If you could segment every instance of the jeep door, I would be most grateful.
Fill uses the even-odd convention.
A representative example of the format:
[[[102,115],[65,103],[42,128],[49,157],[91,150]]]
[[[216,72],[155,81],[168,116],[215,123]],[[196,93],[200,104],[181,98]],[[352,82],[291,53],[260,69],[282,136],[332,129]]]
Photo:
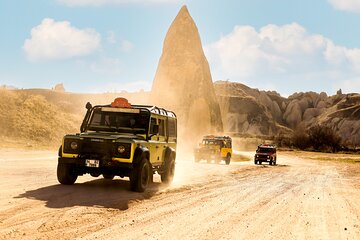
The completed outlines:
[[[158,139],[159,143],[159,162],[163,162],[164,160],[165,154],[165,150],[168,145],[167,142],[167,118],[163,116],[159,116],[158,120],[159,128],[159,134]]]

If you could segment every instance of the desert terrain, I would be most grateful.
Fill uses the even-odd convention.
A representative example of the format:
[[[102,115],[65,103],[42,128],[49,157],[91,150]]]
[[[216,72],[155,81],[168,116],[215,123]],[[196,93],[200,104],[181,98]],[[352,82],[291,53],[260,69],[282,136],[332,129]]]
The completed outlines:
[[[360,154],[333,154],[295,151],[278,151],[277,166],[255,165],[252,159],[256,148],[265,139],[273,140],[277,137],[287,141],[296,132],[304,133],[313,126],[327,126],[338,138],[340,143],[355,152],[359,152],[360,140],[360,96],[359,92],[342,94],[341,88],[333,95],[322,92],[299,92],[283,98],[278,92],[251,88],[241,83],[213,78],[203,48],[197,27],[186,6],[183,6],[171,25],[166,35],[151,91],[102,93],[80,93],[64,91],[68,87],[61,84],[50,89],[0,89],[0,186],[0,239],[257,239],[360,239]],[[125,97],[133,104],[151,104],[174,111],[177,115],[177,153],[175,179],[169,186],[161,184],[159,176],[154,176],[154,181],[144,193],[131,192],[128,178],[109,180],[88,175],[80,176],[74,186],[59,185],[56,174],[57,162],[57,150],[65,134],[78,132],[85,112],[85,103],[109,104],[117,97]],[[232,143],[236,153],[230,165],[200,162],[195,164],[192,154],[192,149],[201,137],[208,134],[227,135],[238,138]],[[248,137],[252,139],[250,143],[245,143]],[[294,147],[291,142],[285,147]]]
[[[360,157],[355,155],[312,154],[301,152],[279,152],[277,166],[254,165],[253,161],[233,162],[229,165],[219,164],[194,163],[191,155],[178,154],[174,183],[169,186],[162,185],[156,176],[154,182],[145,193],[130,192],[128,179],[105,180],[101,177],[95,178],[86,175],[79,177],[75,185],[65,186],[58,183],[56,177],[57,154],[53,151],[20,151],[12,149],[4,149],[0,158],[1,193],[0,198],[0,239],[152,239],[360,239],[360,170],[359,165]],[[240,152],[250,157],[254,152]]]

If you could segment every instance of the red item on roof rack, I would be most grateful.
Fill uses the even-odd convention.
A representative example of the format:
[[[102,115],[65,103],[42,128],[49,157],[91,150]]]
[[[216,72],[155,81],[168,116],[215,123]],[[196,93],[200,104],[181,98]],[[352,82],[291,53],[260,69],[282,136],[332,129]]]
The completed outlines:
[[[114,100],[111,104],[111,107],[128,108],[132,108],[131,104],[130,104],[126,98],[122,98],[120,97],[115,99]]]

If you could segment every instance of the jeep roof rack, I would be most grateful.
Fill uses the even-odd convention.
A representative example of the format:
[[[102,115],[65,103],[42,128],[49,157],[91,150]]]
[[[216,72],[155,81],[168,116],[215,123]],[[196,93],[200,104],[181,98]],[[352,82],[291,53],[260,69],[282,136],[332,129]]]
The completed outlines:
[[[210,135],[203,136],[203,139],[209,139],[224,140],[231,140],[231,137],[229,136],[221,136],[211,135]]]
[[[276,145],[274,144],[261,144],[257,147],[271,148],[276,148]]]
[[[151,105],[131,105],[131,107],[139,109],[144,109],[148,110],[148,111],[156,114],[165,116],[170,117],[177,118],[176,114],[172,111],[166,110],[166,109]],[[92,108],[101,107],[112,107],[111,104],[108,104],[104,105],[96,105]]]
[[[150,112],[161,115],[171,117],[176,118],[176,114],[172,111],[166,110],[166,109],[151,105],[132,105],[132,107],[137,108],[145,108],[149,110]]]

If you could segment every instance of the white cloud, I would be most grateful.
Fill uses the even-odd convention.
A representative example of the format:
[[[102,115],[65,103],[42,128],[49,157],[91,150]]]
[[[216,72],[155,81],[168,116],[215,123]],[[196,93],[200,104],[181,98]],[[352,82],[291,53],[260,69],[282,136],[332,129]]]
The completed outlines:
[[[157,4],[172,3],[176,3],[183,2],[180,0],[58,0],[56,1],[60,3],[69,6],[92,6],[111,5],[132,4]]]
[[[116,32],[110,31],[109,30],[107,38],[107,42],[112,45],[118,44],[120,52],[129,52],[133,50],[134,46],[135,45],[131,42],[127,40],[123,39],[118,40],[115,33]]]
[[[92,29],[78,29],[74,27],[67,21],[61,21],[57,22],[52,19],[46,18],[41,22],[42,23],[31,30],[31,37],[24,42],[23,48],[29,60],[34,61],[65,59],[88,55],[94,52],[100,48],[101,37],[99,33]]]
[[[291,93],[291,91],[306,90],[325,90],[332,91],[331,86],[336,86],[336,84],[345,79],[351,79],[360,74],[360,49],[351,49],[334,44],[331,40],[321,35],[315,34],[311,34],[303,27],[295,22],[284,26],[268,25],[262,28],[258,31],[254,28],[250,26],[236,26],[232,32],[227,35],[221,37],[219,41],[210,44],[205,47],[205,51],[212,69],[215,80],[222,79],[229,79],[232,81],[240,81],[262,89],[271,82],[274,87],[284,94]]]
[[[345,11],[356,12],[360,12],[360,1],[358,0],[328,0],[332,6],[336,9]]]
[[[108,34],[107,39],[108,43],[113,44],[117,43],[116,42],[116,36],[115,32],[111,31],[109,31]]]
[[[120,50],[124,52],[130,52],[134,47],[133,43],[129,41],[125,40],[121,40],[120,43]]]

